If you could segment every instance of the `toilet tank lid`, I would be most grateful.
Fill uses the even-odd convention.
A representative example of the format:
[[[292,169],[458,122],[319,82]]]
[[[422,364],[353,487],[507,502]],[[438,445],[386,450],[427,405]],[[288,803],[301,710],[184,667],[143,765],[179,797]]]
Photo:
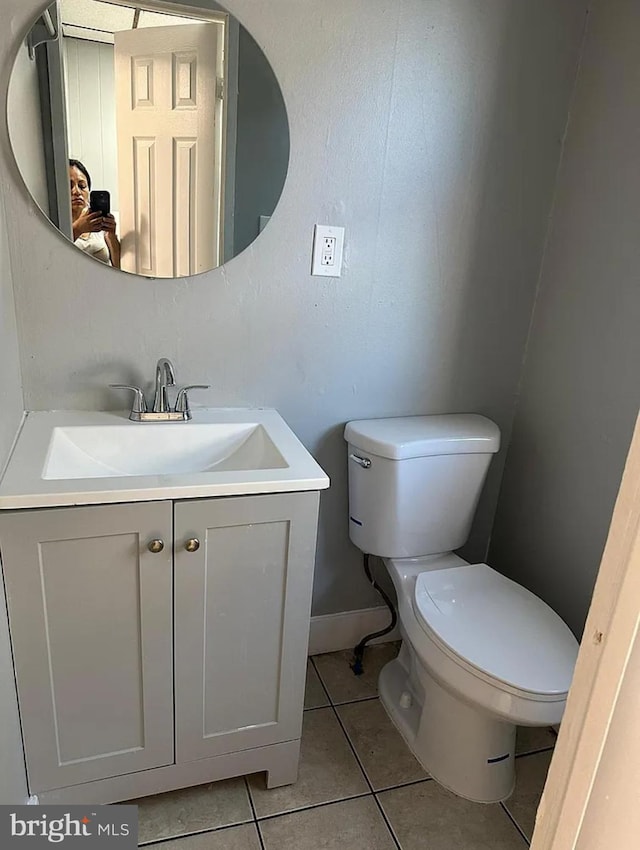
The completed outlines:
[[[446,414],[351,421],[345,426],[344,439],[356,448],[378,456],[397,460],[425,456],[463,454],[496,453],[500,446],[500,432],[498,426],[490,420],[477,414]]]

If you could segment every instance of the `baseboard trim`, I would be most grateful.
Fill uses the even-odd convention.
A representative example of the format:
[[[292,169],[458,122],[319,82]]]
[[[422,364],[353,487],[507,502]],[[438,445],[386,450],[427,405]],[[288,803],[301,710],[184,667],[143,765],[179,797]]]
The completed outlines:
[[[387,607],[380,607],[370,608],[312,617],[310,626],[309,655],[313,655],[349,649],[353,649],[365,635],[385,628],[390,622],[390,613]],[[399,630],[397,626],[393,631],[380,638],[375,639],[370,643],[382,643],[400,639]]]

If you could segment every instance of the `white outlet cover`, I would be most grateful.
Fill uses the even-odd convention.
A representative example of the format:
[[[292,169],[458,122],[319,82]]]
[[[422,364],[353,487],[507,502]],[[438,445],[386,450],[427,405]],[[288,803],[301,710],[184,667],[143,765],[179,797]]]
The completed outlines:
[[[341,277],[344,239],[344,227],[315,224],[311,274],[322,276]],[[335,238],[335,250],[332,264],[328,265],[322,263],[323,255],[323,240],[326,238]]]

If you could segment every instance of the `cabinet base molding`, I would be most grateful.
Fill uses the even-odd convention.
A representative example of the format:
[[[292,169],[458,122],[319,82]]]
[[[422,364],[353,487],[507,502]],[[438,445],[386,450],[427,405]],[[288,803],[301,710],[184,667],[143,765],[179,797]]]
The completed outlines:
[[[266,771],[268,789],[294,783],[297,779],[300,747],[300,739],[289,741],[180,764],[175,764],[58,789],[37,792],[39,805],[56,804],[102,804],[119,802],[239,776]]]

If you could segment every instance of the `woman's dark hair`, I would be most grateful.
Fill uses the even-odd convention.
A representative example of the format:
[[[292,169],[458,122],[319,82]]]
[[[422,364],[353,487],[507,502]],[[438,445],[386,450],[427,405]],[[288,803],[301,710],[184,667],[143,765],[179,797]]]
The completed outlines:
[[[76,159],[69,159],[69,167],[75,167],[83,173],[86,178],[89,190],[91,189],[91,178],[89,173],[87,169],[82,162]]]

